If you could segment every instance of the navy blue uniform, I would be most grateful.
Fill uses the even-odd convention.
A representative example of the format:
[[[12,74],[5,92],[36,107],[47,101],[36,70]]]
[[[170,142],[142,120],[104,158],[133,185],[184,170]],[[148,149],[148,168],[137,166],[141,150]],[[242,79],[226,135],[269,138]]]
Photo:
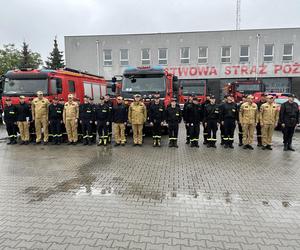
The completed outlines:
[[[104,144],[102,145],[106,145],[108,141],[109,135],[109,125],[111,121],[111,112],[109,108],[110,107],[105,104],[99,104],[95,106],[95,118],[94,118],[97,123],[97,130],[99,137],[99,145]]]
[[[92,104],[88,103],[84,103],[79,106],[79,118],[82,128],[83,139],[84,145],[88,145],[87,144],[91,145],[92,140],[93,136],[92,131],[92,125],[94,121],[94,108]]]
[[[190,133],[190,138],[191,146],[194,147],[199,147],[198,140],[199,142],[200,126],[201,121],[202,123],[203,117],[203,112],[202,107],[204,107],[200,104],[198,104],[192,103],[192,104],[188,106],[187,113],[187,120],[186,120],[189,125]]]
[[[210,147],[215,147],[215,146],[217,139],[216,134],[218,129],[218,125],[217,125],[220,120],[219,108],[217,104],[214,104],[210,103],[204,106],[204,119],[203,121],[207,130],[207,146]]]
[[[168,124],[169,138],[169,146],[174,147],[178,147],[177,144],[178,135],[179,125],[182,119],[182,116],[181,111],[179,105],[176,105],[174,108],[170,105],[169,105],[166,110],[166,116],[165,116],[167,124]]]
[[[153,123],[152,129],[153,143],[154,146],[158,145],[158,146],[160,145],[161,137],[161,123],[164,121],[165,111],[164,105],[161,103],[155,104],[154,102],[150,105],[149,110],[149,122],[152,123]]]
[[[55,104],[53,103],[49,105],[49,107],[48,118],[51,132],[53,137],[53,143],[56,144],[60,144],[62,141],[62,129],[63,117],[63,113],[64,105],[60,104]]]
[[[16,127],[17,119],[17,107],[14,105],[6,105],[4,108],[4,121],[6,125],[6,129],[9,137],[10,142],[9,140],[8,144],[16,144],[17,142],[17,125]]]

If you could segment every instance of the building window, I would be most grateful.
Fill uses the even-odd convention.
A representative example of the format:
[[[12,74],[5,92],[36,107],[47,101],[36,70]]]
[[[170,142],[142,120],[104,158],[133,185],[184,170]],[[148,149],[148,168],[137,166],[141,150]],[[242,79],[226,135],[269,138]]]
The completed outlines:
[[[112,50],[104,50],[103,53],[103,60],[104,60],[103,62],[104,66],[112,66]]]
[[[151,61],[150,60],[150,49],[146,48],[147,49],[142,49],[141,53],[141,57],[142,65],[150,65]]]
[[[240,61],[241,63],[245,62],[249,62],[249,46],[247,45],[242,45],[240,48]]]
[[[198,63],[200,64],[204,64],[208,62],[208,47],[199,47],[198,50]]]
[[[121,49],[120,52],[120,64],[121,66],[125,66],[129,65],[129,53],[128,49]]]
[[[168,63],[168,50],[165,48],[159,48],[158,51],[158,63],[161,65],[167,65]]]
[[[264,62],[271,62],[273,61],[274,53],[274,45],[272,44],[267,44],[265,45],[264,54]]]
[[[190,63],[190,48],[188,47],[184,47],[180,49],[180,61],[182,64],[186,64]]]
[[[292,61],[293,59],[293,44],[284,44],[283,57],[283,61]]]
[[[229,46],[224,46],[223,48],[222,46],[221,53],[221,62],[224,63],[230,63],[231,61],[231,47]]]

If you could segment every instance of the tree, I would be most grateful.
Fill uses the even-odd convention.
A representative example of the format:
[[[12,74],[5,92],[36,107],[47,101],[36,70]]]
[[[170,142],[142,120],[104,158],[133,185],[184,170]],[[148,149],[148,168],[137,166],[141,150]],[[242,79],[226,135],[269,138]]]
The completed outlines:
[[[32,52],[28,47],[30,46],[25,42],[23,42],[22,50],[20,54],[20,59],[19,68],[38,68],[43,63],[40,54],[36,52]]]
[[[9,70],[13,69],[18,68],[18,67],[20,63],[20,56],[21,58],[20,51],[17,49],[16,49],[14,44],[6,44],[8,45],[3,45],[3,49],[0,49],[0,76],[4,74]]]
[[[58,45],[56,37],[55,36],[54,43],[54,47],[48,58],[48,62],[47,60],[46,63],[47,68],[53,69],[57,69],[65,67],[63,57],[63,52],[58,50]]]

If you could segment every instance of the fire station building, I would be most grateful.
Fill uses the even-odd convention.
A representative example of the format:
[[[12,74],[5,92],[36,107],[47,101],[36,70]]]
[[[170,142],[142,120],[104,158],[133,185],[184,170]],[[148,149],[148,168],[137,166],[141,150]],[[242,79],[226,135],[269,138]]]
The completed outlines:
[[[208,92],[220,96],[225,83],[246,79],[256,79],[261,80],[265,83],[267,92],[291,92],[300,97],[300,28],[279,28],[277,29],[264,29],[217,31],[187,32],[140,34],[73,36],[65,36],[65,54],[67,67],[78,69],[103,76],[109,81],[114,75],[121,75],[127,66],[148,66],[161,65],[177,76],[180,81],[206,81]]]

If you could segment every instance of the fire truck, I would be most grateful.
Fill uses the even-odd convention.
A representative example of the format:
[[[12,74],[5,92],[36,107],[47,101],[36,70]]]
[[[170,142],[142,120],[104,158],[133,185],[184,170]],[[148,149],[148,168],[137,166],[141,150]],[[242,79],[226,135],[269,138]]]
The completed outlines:
[[[169,104],[172,97],[178,97],[178,81],[177,77],[167,71],[163,67],[157,66],[149,67],[129,67],[125,69],[122,76],[118,78],[113,76],[112,83],[113,81],[112,90],[114,92],[118,92],[124,98],[125,102],[131,103],[135,94],[140,93],[147,107],[150,102],[154,93],[160,93],[161,100],[166,107]]]
[[[236,102],[240,102],[242,100],[242,96],[245,95],[250,95],[250,94],[254,96],[254,102],[258,102],[261,98],[262,95],[265,91],[265,86],[261,80],[241,80],[225,84],[224,89],[225,94],[232,94]]]
[[[68,94],[73,94],[82,103],[85,95],[95,98],[94,99],[96,103],[99,99],[99,98],[107,93],[107,85],[106,80],[102,77],[84,72],[68,68],[56,70],[41,69],[43,70],[33,69],[11,70],[6,73],[5,77],[2,100],[2,104],[4,104],[6,98],[9,97],[12,99],[12,103],[18,103],[18,97],[21,95],[25,96],[27,102],[30,97],[35,97],[37,91],[43,91],[45,97],[51,100],[56,96],[60,98],[63,98],[66,102]]]
[[[180,88],[179,93],[180,91],[179,98],[180,106],[183,106],[184,104],[187,100],[189,95],[193,94],[196,98],[197,97],[201,104],[202,103],[205,101],[207,92],[207,88],[206,81],[204,80],[189,79],[185,80],[179,80],[180,84],[179,83]]]

